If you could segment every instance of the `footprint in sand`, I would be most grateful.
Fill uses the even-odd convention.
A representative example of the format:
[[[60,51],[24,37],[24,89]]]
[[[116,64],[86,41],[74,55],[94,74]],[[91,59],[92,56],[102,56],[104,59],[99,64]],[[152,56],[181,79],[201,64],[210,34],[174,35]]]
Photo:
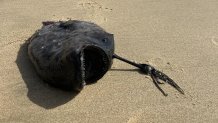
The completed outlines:
[[[93,21],[95,21],[99,23],[102,23],[107,22],[107,18],[104,15],[107,13],[112,11],[112,9],[107,7],[105,7],[99,3],[93,0],[83,0],[79,2],[78,3],[78,7],[79,7],[87,12],[87,17],[88,21],[89,19]]]
[[[94,9],[104,11],[108,11],[108,12],[112,11],[112,9],[107,7],[105,7],[99,3],[93,0],[82,0],[84,1],[80,1],[78,4],[79,6],[85,9]]]
[[[212,37],[211,41],[214,45],[218,46],[218,38],[214,37]]]

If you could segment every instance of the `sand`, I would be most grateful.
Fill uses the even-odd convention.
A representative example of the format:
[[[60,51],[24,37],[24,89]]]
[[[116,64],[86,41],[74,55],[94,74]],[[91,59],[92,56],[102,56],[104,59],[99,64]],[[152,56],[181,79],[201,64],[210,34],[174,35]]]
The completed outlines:
[[[88,122],[93,123],[173,123],[177,122],[180,123],[218,123],[218,13],[218,2],[214,0],[185,0],[181,1],[175,0],[133,0],[135,1],[121,0],[83,0],[79,1],[75,0],[45,0],[41,1],[33,0],[0,0],[0,105],[0,122],[44,122],[59,123],[63,122],[84,123]],[[134,67],[116,60],[115,59],[111,70],[100,80],[95,84],[86,86],[81,93],[76,94],[55,89],[43,83],[37,75],[28,59],[24,43],[35,31],[41,27],[41,22],[48,20],[66,20],[73,19],[91,21],[103,27],[109,32],[114,33],[116,44],[116,53],[122,56],[138,62],[151,64],[171,77],[184,89],[186,95],[181,95],[174,89],[167,84],[160,85],[169,95],[166,97],[161,94],[154,85],[150,77],[138,73]]]

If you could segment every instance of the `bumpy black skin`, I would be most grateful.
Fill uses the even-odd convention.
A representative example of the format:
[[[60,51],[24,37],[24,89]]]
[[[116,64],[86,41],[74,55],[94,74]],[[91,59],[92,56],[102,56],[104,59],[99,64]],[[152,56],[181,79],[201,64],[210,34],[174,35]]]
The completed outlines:
[[[93,48],[93,47],[98,49],[99,54],[104,54],[106,61],[104,66],[99,66],[103,68],[98,71],[91,71],[91,69],[86,70],[86,75],[93,76],[91,80],[86,80],[91,82],[96,81],[102,77],[108,70],[111,66],[112,62],[112,56],[114,53],[114,42],[113,35],[105,31],[100,27],[95,24],[88,22],[73,20],[68,21],[50,22],[44,22],[43,27],[36,32],[28,41],[28,53],[31,60],[34,65],[39,76],[46,82],[56,87],[66,90],[82,90],[83,86],[81,75],[81,60],[80,62],[81,53],[86,47]],[[85,61],[92,63],[97,62],[101,62],[101,55],[91,58],[86,58],[93,61]]]

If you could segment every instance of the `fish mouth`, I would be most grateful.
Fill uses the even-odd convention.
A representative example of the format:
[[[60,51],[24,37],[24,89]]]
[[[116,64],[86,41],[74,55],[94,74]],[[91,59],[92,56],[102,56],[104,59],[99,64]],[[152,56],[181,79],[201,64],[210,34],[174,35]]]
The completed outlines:
[[[82,50],[80,54],[81,70],[81,81],[82,86],[85,86],[86,84],[90,84],[95,82],[104,76],[104,75],[108,70],[110,66],[110,63],[109,58],[105,51],[101,48],[97,46],[91,45],[87,46],[85,46]]]

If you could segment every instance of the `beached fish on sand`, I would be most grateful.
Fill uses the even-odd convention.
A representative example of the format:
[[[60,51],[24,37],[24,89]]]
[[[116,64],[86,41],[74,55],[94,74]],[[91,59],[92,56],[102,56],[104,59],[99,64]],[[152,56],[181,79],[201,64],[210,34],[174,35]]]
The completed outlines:
[[[184,92],[173,80],[163,73],[157,70],[153,67],[147,64],[139,64],[128,60],[119,56],[114,53],[114,39],[113,34],[106,32],[104,29],[93,23],[89,22],[74,20],[70,20],[66,21],[60,21],[56,22],[50,21],[43,22],[42,28],[37,31],[29,38],[28,43],[28,53],[31,61],[34,65],[38,75],[46,82],[51,85],[65,90],[72,90],[81,91],[85,85],[95,82],[103,77],[110,68],[112,64],[113,59],[118,59],[134,66],[138,68],[145,74],[151,76],[155,85],[165,96],[167,95],[158,85],[162,83],[158,80],[162,80],[177,89],[180,93],[184,94]]]

